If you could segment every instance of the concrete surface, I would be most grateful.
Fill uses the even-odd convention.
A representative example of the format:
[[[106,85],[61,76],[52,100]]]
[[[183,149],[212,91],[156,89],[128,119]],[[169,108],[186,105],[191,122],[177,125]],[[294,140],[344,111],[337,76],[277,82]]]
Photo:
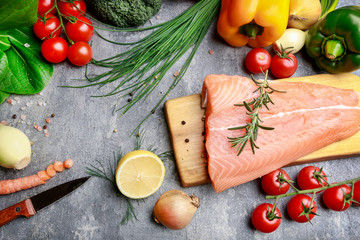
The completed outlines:
[[[213,239],[360,239],[360,207],[352,207],[344,212],[335,212],[326,208],[322,202],[320,196],[316,197],[319,215],[313,219],[312,224],[306,223],[302,224],[291,221],[286,213],[286,204],[289,199],[280,199],[279,208],[285,217],[278,230],[270,234],[264,234],[255,230],[250,223],[250,216],[256,206],[267,201],[256,180],[233,188],[221,193],[215,193],[210,184],[184,189],[180,185],[174,162],[169,161],[165,163],[166,169],[165,181],[159,191],[144,200],[132,201],[138,212],[138,220],[124,225],[119,224],[125,212],[125,203],[121,197],[117,197],[111,184],[105,180],[93,177],[83,186],[73,193],[28,219],[20,218],[0,228],[0,239],[12,240],[31,239]],[[16,104],[3,103],[0,107],[0,119],[24,131],[34,143],[31,164],[23,170],[19,171],[0,168],[0,179],[11,179],[31,175],[46,168],[52,161],[71,158],[76,162],[73,168],[57,175],[46,184],[35,188],[0,197],[0,210],[35,194],[67,181],[87,175],[84,169],[91,164],[97,165],[97,161],[101,161],[107,168],[107,161],[113,161],[113,154],[118,152],[120,148],[125,152],[133,150],[136,138],[129,136],[136,126],[151,109],[173,79],[173,75],[180,67],[185,58],[182,58],[168,73],[161,84],[146,102],[139,104],[124,116],[112,110],[128,99],[120,99],[116,96],[105,98],[91,98],[90,96],[106,92],[96,88],[74,89],[58,88],[59,85],[73,84],[73,79],[84,77],[84,67],[72,67],[68,62],[55,65],[55,73],[51,82],[40,95],[26,96],[10,96],[18,100]],[[248,75],[243,66],[245,55],[251,48],[245,47],[236,49],[228,46],[220,39],[214,26],[206,36],[182,82],[171,93],[167,99],[198,93],[201,89],[204,77],[208,74]],[[190,225],[183,230],[173,231],[156,224],[152,219],[151,213],[155,202],[162,193],[171,189],[180,189],[200,197],[201,205]],[[171,150],[169,135],[162,107],[143,124],[142,128],[146,133],[144,147],[154,144],[162,152]],[[316,166],[323,166],[327,174],[331,176],[331,181],[338,181],[358,177],[360,170],[359,157],[317,163]],[[161,11],[150,22],[154,24],[170,19],[191,5],[195,1],[164,0]],[[124,49],[111,45],[94,36],[93,41],[94,56],[98,59],[120,52]],[[304,51],[296,55],[299,60],[299,67],[294,76],[303,76],[321,73]],[[145,34],[115,33],[103,32],[114,40],[134,40]],[[44,132],[39,132],[33,128],[33,124],[44,125],[45,118],[54,112],[55,116],[48,125],[49,137],[45,137]],[[285,168],[293,179],[304,165]],[[360,3],[355,0],[347,1],[340,0],[339,6]],[[27,116],[25,121],[20,120],[21,115]],[[208,50],[213,50],[215,54],[209,55]],[[360,71],[356,71],[355,75],[360,75]],[[17,118],[11,119],[15,113]]]

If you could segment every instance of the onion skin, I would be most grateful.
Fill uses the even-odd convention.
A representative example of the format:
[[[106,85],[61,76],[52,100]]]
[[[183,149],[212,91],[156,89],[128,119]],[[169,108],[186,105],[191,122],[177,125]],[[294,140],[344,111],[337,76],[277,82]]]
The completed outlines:
[[[196,211],[200,205],[200,199],[195,196],[189,196],[184,192],[180,190],[169,190],[160,196],[155,205],[153,212],[154,220],[158,223],[160,223],[168,228],[175,230],[179,230],[184,228],[191,222]]]
[[[290,0],[290,7],[288,25],[289,28],[295,28],[303,30],[309,29],[312,26],[318,21],[321,14],[321,4],[319,0]]]
[[[31,145],[29,140],[27,136],[21,131],[19,129],[8,126],[0,125],[0,166],[7,168],[23,169],[30,163],[31,151]]]

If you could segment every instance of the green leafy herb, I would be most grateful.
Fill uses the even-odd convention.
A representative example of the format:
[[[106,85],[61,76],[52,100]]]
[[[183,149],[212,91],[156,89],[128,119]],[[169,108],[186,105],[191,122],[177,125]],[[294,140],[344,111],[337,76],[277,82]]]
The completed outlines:
[[[10,94],[0,91],[0,103],[2,103],[5,99],[9,97]]]
[[[258,87],[253,93],[259,92],[260,94],[259,96],[250,102],[243,102],[243,104],[235,104],[235,106],[244,106],[247,111],[247,115],[250,115],[251,121],[246,123],[246,125],[230,128],[228,130],[234,130],[245,129],[246,131],[243,136],[237,137],[232,138],[228,137],[230,143],[232,143],[232,147],[237,147],[238,154],[239,156],[249,141],[253,154],[255,154],[255,148],[260,148],[254,143],[257,139],[259,128],[266,130],[272,130],[275,128],[264,126],[260,124],[262,121],[259,116],[259,111],[263,106],[269,110],[268,103],[274,104],[269,96],[274,92],[280,92],[284,93],[283,91],[279,91],[274,89],[275,88],[270,87],[269,83],[267,79],[268,71],[266,71],[264,80],[262,81],[255,80],[252,75],[252,79]]]
[[[116,157],[114,153],[114,160],[108,162],[108,167],[105,167],[102,161],[97,161],[98,166],[90,164],[90,167],[86,167],[86,173],[92,176],[98,177],[106,180],[112,183],[113,186],[117,195],[122,197],[122,200],[126,201],[127,206],[126,211],[121,221],[121,224],[126,224],[130,221],[137,220],[137,212],[134,206],[133,207],[132,201],[138,201],[136,200],[127,198],[126,196],[122,195],[118,188],[116,184],[116,180],[115,176],[116,168],[119,162],[124,155],[124,154],[120,148],[120,153]],[[157,149],[152,145],[146,149],[158,155],[160,159],[164,162],[168,160],[174,159],[174,155],[170,152],[166,152],[157,154]],[[143,146],[145,136],[144,131],[140,131],[136,136],[136,141],[134,150],[140,150]]]
[[[32,26],[37,20],[38,0],[2,0],[0,3],[0,30],[10,29],[15,28],[28,26]]]
[[[32,28],[20,28],[18,29],[4,30],[0,32],[0,36],[6,36],[9,40],[11,44],[10,48],[4,52],[0,52],[0,91],[18,94],[34,94],[40,92],[49,82],[53,73],[53,65],[46,62],[43,59],[40,52],[41,44],[33,37]]]
[[[41,55],[41,43],[36,38],[33,33],[31,26],[36,22],[37,18],[38,0],[23,1],[19,0],[13,0],[11,1],[2,1],[0,8],[0,104],[12,93],[17,94],[34,94],[40,92],[49,82],[53,73],[53,68],[52,64],[45,62]]]
[[[95,97],[111,96],[117,94],[122,94],[122,97],[132,92],[133,96],[131,101],[126,103],[117,110],[125,113],[132,107],[141,100],[146,100],[159,84],[168,71],[190,48],[193,48],[190,54],[178,74],[173,81],[170,86],[150,112],[140,123],[133,132],[136,132],[144,121],[149,118],[165,99],[171,90],[175,88],[182,78],[187,70],[196,52],[218,13],[220,8],[220,0],[201,0],[196,3],[190,8],[178,16],[171,20],[150,28],[137,29],[137,31],[152,29],[157,28],[145,37],[138,41],[133,43],[117,43],[121,45],[134,45],[129,50],[106,59],[100,60],[93,59],[92,64],[102,67],[111,68],[107,72],[90,77],[86,72],[86,78],[92,83],[81,86],[63,86],[66,87],[74,87],[79,88],[92,86],[96,85],[100,87],[110,83],[117,83],[114,89],[106,94]]]

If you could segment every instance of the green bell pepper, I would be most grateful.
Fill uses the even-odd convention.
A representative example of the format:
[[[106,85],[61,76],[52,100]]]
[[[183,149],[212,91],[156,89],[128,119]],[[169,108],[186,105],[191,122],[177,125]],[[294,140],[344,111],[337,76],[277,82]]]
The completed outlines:
[[[314,25],[310,29],[307,35],[305,44],[307,52],[315,61],[320,68],[330,73],[336,73],[351,72],[360,68],[360,6],[346,6],[337,9],[329,13],[323,18],[321,19]]]

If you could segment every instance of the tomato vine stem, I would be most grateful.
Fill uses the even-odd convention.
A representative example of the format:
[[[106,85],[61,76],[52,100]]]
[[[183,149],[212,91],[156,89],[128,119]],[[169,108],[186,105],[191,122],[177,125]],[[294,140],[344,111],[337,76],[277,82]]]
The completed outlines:
[[[324,186],[317,188],[305,190],[300,190],[289,193],[273,196],[272,195],[266,196],[266,199],[278,199],[282,198],[296,195],[301,194],[305,194],[314,193],[331,188],[339,186],[346,184],[354,184],[355,182],[360,180],[360,177],[358,177],[353,179],[335,183]]]

